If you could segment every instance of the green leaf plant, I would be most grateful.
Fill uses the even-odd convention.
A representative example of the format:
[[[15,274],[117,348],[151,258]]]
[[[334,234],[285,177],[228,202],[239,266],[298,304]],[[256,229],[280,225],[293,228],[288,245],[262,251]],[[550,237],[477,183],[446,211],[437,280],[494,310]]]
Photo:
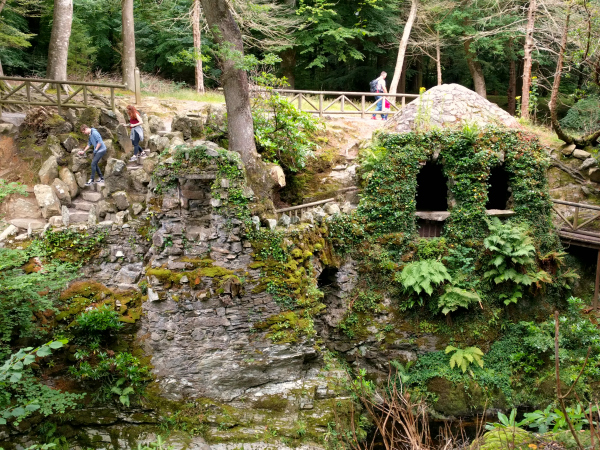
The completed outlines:
[[[446,288],[445,293],[438,299],[438,306],[443,314],[447,315],[448,313],[456,311],[460,307],[466,308],[468,309],[471,304],[479,302],[481,305],[481,299],[479,295],[476,291],[469,291],[449,284]]]
[[[396,281],[401,283],[406,291],[415,293],[419,295],[424,292],[431,296],[435,286],[446,281],[453,281],[446,268],[441,262],[434,260],[422,260],[407,264],[401,272],[395,275]]]
[[[446,354],[454,352],[450,360],[450,367],[453,369],[455,366],[461,369],[463,373],[465,373],[469,365],[474,362],[478,364],[482,369],[484,364],[483,357],[483,352],[479,348],[475,347],[469,347],[465,349],[461,349],[453,346],[447,346],[445,350]]]

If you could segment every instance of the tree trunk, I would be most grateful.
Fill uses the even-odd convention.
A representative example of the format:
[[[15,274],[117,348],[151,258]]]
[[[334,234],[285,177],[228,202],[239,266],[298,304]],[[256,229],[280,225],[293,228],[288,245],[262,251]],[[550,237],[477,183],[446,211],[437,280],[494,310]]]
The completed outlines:
[[[534,45],[533,36],[535,25],[535,17],[537,6],[537,0],[530,0],[528,11],[528,17],[526,29],[524,49],[523,82],[521,101],[521,117],[528,119],[530,118],[529,111],[529,93],[531,85],[532,53]]]
[[[403,63],[403,66],[399,84],[399,93],[406,93],[406,73],[408,65],[408,61],[405,59]]]
[[[437,86],[442,85],[442,77],[441,56],[441,47],[440,40],[439,31],[437,32],[436,43],[436,58],[437,80]]]
[[[239,153],[246,167],[252,187],[259,198],[269,194],[269,190],[273,183],[269,184],[268,175],[264,169],[255,146],[253,122],[251,111],[247,73],[237,65],[243,59],[243,45],[241,33],[229,8],[227,0],[201,0],[203,11],[215,42],[219,48],[227,50],[218,55],[220,66],[222,71],[221,78],[225,97],[228,120],[229,149]]]
[[[422,55],[418,55],[415,60],[416,72],[414,79],[414,90],[417,94],[418,93],[420,92],[420,88],[423,87],[423,66]]]
[[[122,55],[122,70],[123,82],[130,91],[135,91],[135,69],[136,65],[135,46],[134,19],[133,4],[133,0],[122,0],[122,40],[123,44]]]
[[[281,54],[281,60],[282,58],[281,66],[282,74],[286,79],[289,85],[289,89],[295,89],[295,73],[294,71],[296,63],[296,51],[293,47],[285,50]]]
[[[192,22],[194,46],[194,57],[196,61],[195,68],[196,91],[200,94],[205,92],[201,54],[201,39],[200,16],[200,0],[194,0],[191,18]]]
[[[507,110],[511,115],[515,115],[516,109],[516,64],[515,57],[513,49],[513,40],[514,39],[510,38],[508,44],[509,70],[509,78],[507,94],[508,100],[508,105]]]
[[[67,80],[67,66],[69,43],[71,31],[73,12],[73,4],[72,0],[54,0],[53,22],[48,53],[47,78],[60,81]]]
[[[416,17],[418,4],[416,0],[411,0],[411,7],[407,21],[405,25],[402,37],[399,46],[397,59],[393,77],[390,86],[389,93],[395,94],[399,83],[404,62],[406,50],[411,31]],[[395,103],[395,96],[390,99]]]
[[[486,99],[486,89],[485,80],[482,68],[478,61],[475,60],[473,54],[471,50],[471,45],[473,41],[473,37],[468,37],[464,42],[464,46],[467,62],[474,84],[475,91],[480,95]]]
[[[1,13],[7,1],[8,0],[0,0],[0,13]]]

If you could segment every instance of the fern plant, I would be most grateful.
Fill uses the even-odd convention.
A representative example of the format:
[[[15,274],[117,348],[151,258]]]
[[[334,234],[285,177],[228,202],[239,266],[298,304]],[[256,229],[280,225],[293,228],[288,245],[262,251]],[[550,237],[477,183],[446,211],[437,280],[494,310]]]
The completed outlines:
[[[443,314],[447,314],[456,311],[459,307],[468,308],[472,303],[481,302],[481,298],[476,291],[469,291],[452,285],[448,285],[445,290],[445,293],[438,299],[438,306]]]
[[[401,283],[406,291],[413,292],[419,295],[424,292],[432,296],[434,286],[446,281],[453,281],[445,266],[440,262],[436,260],[422,260],[407,264],[401,272],[395,274],[395,280]]]
[[[505,282],[511,282],[515,284],[515,288],[510,296],[503,294],[505,304],[514,303],[522,296],[521,286],[529,286],[535,282],[552,282],[550,277],[544,270],[537,270],[535,259],[535,248],[532,240],[527,234],[527,230],[522,226],[502,222],[494,216],[488,225],[491,233],[484,241],[484,245],[492,254],[492,258],[487,264],[489,269],[484,274],[485,279],[492,279],[497,284]]]
[[[454,352],[450,360],[450,366],[452,370],[455,366],[461,369],[464,374],[471,363],[476,362],[482,369],[484,364],[483,359],[484,354],[479,348],[475,347],[469,347],[465,349],[461,349],[453,346],[447,346],[445,350],[446,354]]]

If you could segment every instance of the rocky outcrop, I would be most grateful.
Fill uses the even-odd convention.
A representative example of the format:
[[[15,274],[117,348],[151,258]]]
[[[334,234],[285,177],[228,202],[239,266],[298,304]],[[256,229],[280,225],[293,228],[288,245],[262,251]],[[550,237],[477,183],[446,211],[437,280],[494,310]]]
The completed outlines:
[[[457,84],[448,84],[431,88],[419,97],[407,105],[397,114],[391,118],[386,126],[390,131],[407,132],[417,129],[424,130],[434,127],[451,126],[461,124],[473,124],[480,126],[491,124],[499,124],[516,129],[520,126],[515,118],[498,106],[465,87]]]
[[[56,156],[50,156],[42,165],[38,173],[41,183],[47,185],[51,184],[54,179],[58,177],[58,165]]]
[[[42,185],[34,185],[34,191],[36,199],[41,210],[42,216],[47,219],[53,216],[60,215],[61,211],[60,205],[60,201],[56,195],[52,187],[47,185],[42,184]]]

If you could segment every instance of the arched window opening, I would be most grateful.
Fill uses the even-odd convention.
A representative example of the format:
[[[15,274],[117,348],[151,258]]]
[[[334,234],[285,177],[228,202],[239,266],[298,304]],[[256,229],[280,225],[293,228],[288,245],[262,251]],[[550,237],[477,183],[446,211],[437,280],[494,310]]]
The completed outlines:
[[[509,178],[507,173],[503,166],[499,166],[492,168],[488,182],[488,200],[486,204],[486,209],[489,210],[495,209],[496,210],[506,210],[508,201],[510,197],[509,186]]]
[[[417,175],[417,184],[416,211],[447,211],[448,207],[448,191],[447,184],[448,180],[444,173],[441,165],[428,161]]]

